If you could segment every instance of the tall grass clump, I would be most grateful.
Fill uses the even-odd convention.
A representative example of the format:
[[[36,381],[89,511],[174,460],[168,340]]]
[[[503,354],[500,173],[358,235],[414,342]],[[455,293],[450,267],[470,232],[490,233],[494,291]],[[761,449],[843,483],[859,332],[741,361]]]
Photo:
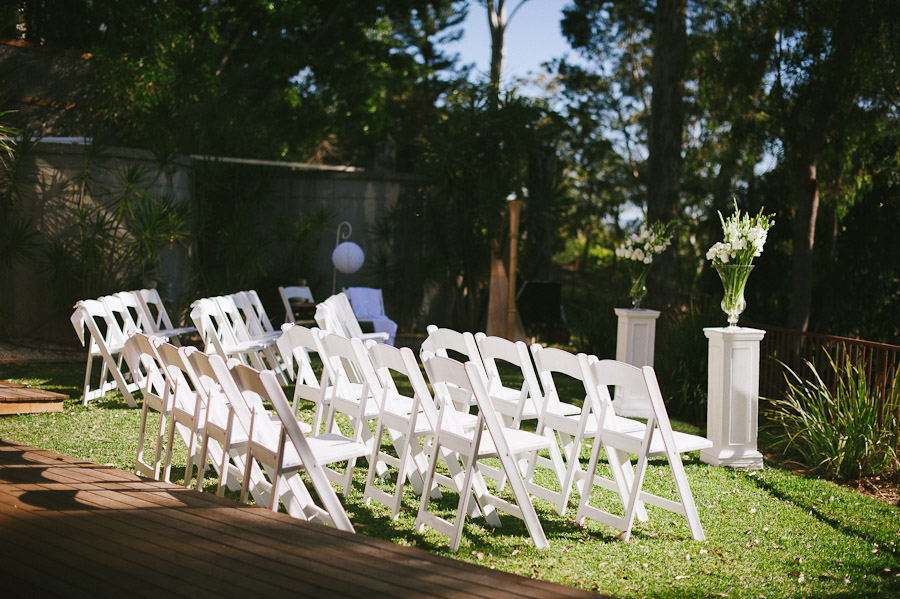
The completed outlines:
[[[886,381],[883,388],[872,384],[861,365],[854,365],[847,356],[839,363],[826,353],[830,367],[834,374],[834,391],[826,384],[813,363],[806,361],[813,378],[804,380],[790,368],[785,366],[788,385],[784,398],[773,400],[769,417],[776,436],[775,448],[811,467],[814,471],[835,479],[846,480],[897,469],[899,463],[900,420],[897,415],[900,404],[900,368],[896,371],[892,381]]]

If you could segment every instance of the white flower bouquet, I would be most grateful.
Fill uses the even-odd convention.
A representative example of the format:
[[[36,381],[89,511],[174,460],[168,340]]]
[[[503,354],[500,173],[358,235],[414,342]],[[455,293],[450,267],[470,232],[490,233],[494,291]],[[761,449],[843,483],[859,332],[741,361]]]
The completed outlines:
[[[748,277],[753,267],[753,259],[761,255],[767,238],[768,231],[774,223],[774,215],[765,215],[762,210],[754,217],[740,211],[735,201],[735,211],[727,220],[718,212],[724,235],[723,241],[715,243],[707,252],[706,256],[712,263],[723,283],[725,293],[721,306],[728,316],[729,326],[736,326],[740,315],[746,307],[744,292]]]
[[[615,251],[616,256],[625,260],[630,274],[631,284],[629,295],[635,309],[640,309],[640,303],[646,294],[646,279],[654,258],[667,249],[671,243],[672,231],[675,222],[662,223],[656,222],[648,226],[646,223],[642,224],[637,232],[631,234],[626,239]]]

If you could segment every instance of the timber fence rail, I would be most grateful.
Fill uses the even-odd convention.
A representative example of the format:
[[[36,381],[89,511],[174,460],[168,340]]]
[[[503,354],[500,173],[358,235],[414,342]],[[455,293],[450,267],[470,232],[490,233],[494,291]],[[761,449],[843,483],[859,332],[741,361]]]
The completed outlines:
[[[900,346],[843,337],[811,333],[759,324],[748,325],[765,330],[766,334],[760,345],[760,397],[768,399],[782,398],[787,390],[785,366],[789,367],[803,380],[809,379],[812,375],[805,362],[814,364],[820,376],[829,389],[835,390],[835,374],[828,364],[828,355],[840,366],[849,358],[850,363],[864,371],[871,389],[879,389],[889,393],[895,383],[895,376],[900,360]]]

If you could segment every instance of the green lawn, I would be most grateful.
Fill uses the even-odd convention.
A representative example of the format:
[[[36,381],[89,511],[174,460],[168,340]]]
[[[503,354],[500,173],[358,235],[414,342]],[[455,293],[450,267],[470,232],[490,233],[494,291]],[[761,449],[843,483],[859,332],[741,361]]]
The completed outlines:
[[[404,497],[404,508],[397,522],[390,521],[386,507],[361,503],[365,468],[357,469],[355,489],[343,500],[357,532],[503,570],[624,597],[900,597],[900,561],[897,544],[900,539],[900,509],[823,480],[801,477],[767,463],[763,472],[744,472],[709,467],[693,455],[684,462],[708,540],[693,542],[683,518],[649,506],[650,522],[637,522],[630,542],[616,541],[617,531],[589,521],[585,529],[573,523],[574,506],[561,518],[543,500],[534,502],[552,547],[541,552],[533,548],[523,522],[502,514],[503,527],[497,531],[484,527],[480,521],[468,520],[459,553],[450,553],[446,538],[427,530],[421,534],[414,532],[416,499],[410,489]],[[127,470],[133,470],[139,411],[127,408],[117,393],[87,407],[80,406],[83,363],[0,365],[0,380],[8,379],[71,395],[64,413],[0,417],[0,437]],[[646,485],[653,490],[665,492],[671,488],[665,461],[653,462]],[[453,503],[452,496],[442,500],[448,511]],[[183,476],[183,469],[174,469],[174,477]],[[211,474],[206,485],[216,483]]]

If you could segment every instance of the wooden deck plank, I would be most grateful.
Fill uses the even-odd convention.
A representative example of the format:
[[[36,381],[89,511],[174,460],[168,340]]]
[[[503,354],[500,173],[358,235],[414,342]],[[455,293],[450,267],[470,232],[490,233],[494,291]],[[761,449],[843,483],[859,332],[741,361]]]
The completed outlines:
[[[69,399],[67,395],[39,389],[35,389],[7,381],[0,381],[0,415],[8,415],[49,412],[63,412],[63,399]]]
[[[304,597],[469,597],[520,599],[524,597],[597,597],[592,593],[500,572],[410,548],[301,521],[261,508],[242,506],[231,501],[45,451],[0,441],[0,572],[15,575],[10,580],[28,583],[37,573],[47,572],[41,590],[61,596],[82,596],[88,589],[92,596],[138,595],[205,596],[262,595]]]
[[[338,550],[323,552],[320,547],[325,540],[330,547],[335,540],[318,538],[314,541],[318,549],[311,551],[292,543],[278,551],[292,553],[305,560],[345,561],[344,567],[362,568],[361,575],[370,578],[387,592],[395,588],[397,577],[404,574],[403,568],[413,565],[422,568],[427,566],[428,575],[415,579],[413,587],[408,590],[416,597],[423,591],[422,586],[432,584],[447,585],[447,576],[451,579],[462,577],[471,580],[472,572],[461,573],[458,568],[448,567],[446,558],[435,560],[422,560],[422,556],[431,556],[420,551],[414,551],[414,555],[397,552],[386,560],[384,546],[373,548],[364,543],[355,543],[351,550],[342,546]],[[205,495],[193,497],[182,489],[165,485],[167,490],[175,489],[173,493],[136,493],[129,503],[131,507],[147,506],[139,502],[147,500],[158,502],[164,506],[181,508],[185,499],[203,502],[211,496]],[[217,542],[228,542],[233,540],[234,528],[239,525],[231,514],[234,503],[227,500],[222,500],[229,506],[223,516],[210,514],[207,508],[198,513],[207,518],[210,526],[222,528]],[[250,517],[241,536],[241,541],[252,541],[254,545],[265,548],[277,542],[276,538],[259,536],[260,523],[258,519],[268,513],[262,510],[252,509],[242,514]],[[499,596],[516,597],[526,597],[559,596],[555,589],[550,593],[542,586],[538,585],[522,593],[508,593],[491,590],[489,585],[481,592],[475,591],[471,596],[495,597]],[[86,476],[77,470],[63,468],[49,474],[55,481],[67,475],[79,474],[83,480]],[[480,567],[476,572],[482,575],[484,584],[496,583],[497,574]],[[175,514],[167,514],[165,518],[180,518],[182,529],[196,513]],[[122,501],[133,494],[126,491],[116,494],[117,500]],[[83,485],[76,485],[82,492],[83,502],[88,496],[83,493],[89,489]],[[319,527],[318,533],[328,535],[332,529]],[[335,575],[328,571],[316,571],[315,575]],[[356,539],[365,540],[360,534]]]

